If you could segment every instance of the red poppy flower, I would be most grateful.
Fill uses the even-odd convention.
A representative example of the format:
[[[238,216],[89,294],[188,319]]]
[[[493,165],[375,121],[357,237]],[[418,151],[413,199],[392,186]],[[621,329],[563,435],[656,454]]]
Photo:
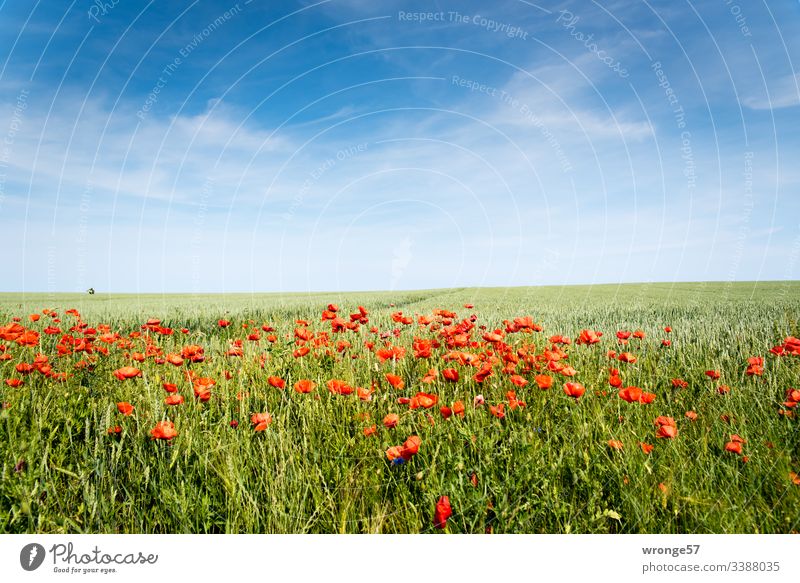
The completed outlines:
[[[741,455],[742,451],[742,445],[747,442],[738,435],[734,434],[729,438],[731,439],[725,445],[725,451],[731,452],[736,454]]]
[[[24,330],[15,340],[16,343],[22,346],[36,346],[39,342],[39,334],[32,330]]]
[[[16,388],[20,387],[24,385],[24,381],[20,379],[12,378],[13,379],[9,379],[5,380],[5,385],[6,383],[9,387]]]
[[[492,375],[492,367],[491,363],[487,363],[486,365],[482,366],[480,370],[473,376],[474,380],[479,383],[484,383],[485,379]]]
[[[268,382],[272,387],[280,389],[285,389],[285,380],[280,377],[273,376],[268,377]]]
[[[177,436],[178,434],[174,427],[174,424],[170,421],[161,421],[152,429],[150,433],[153,439],[157,439],[170,440]]]
[[[220,327],[224,328],[229,326],[230,325],[230,321],[223,319],[219,319],[218,322],[219,327]]]
[[[454,368],[447,368],[442,371],[442,375],[447,381],[452,382],[457,382],[459,379],[459,371]]]
[[[197,398],[202,402],[207,402],[211,396],[211,387],[217,384],[212,378],[198,378],[193,380],[193,390],[196,398]]]
[[[438,375],[437,369],[430,369],[426,374],[421,380],[422,384],[423,383],[429,384],[434,382]]]
[[[517,407],[522,408],[526,407],[526,403],[523,401],[518,399],[515,391],[507,391],[506,396],[509,406],[511,410],[515,410]]]
[[[452,416],[453,412],[451,408],[447,406],[444,406],[440,407],[440,412],[441,416],[445,419],[447,419]]]
[[[656,398],[656,394],[647,392],[642,392],[639,401],[642,404],[649,404],[653,402]]]
[[[184,403],[184,397],[181,395],[174,394],[169,396],[165,399],[165,404],[170,406],[179,405]]]
[[[489,410],[492,415],[502,420],[505,416],[504,408],[504,404],[502,403],[495,405],[490,405]]]
[[[306,346],[294,350],[292,354],[294,358],[300,358],[307,355],[310,352],[310,348]]]
[[[294,389],[296,392],[305,394],[311,392],[315,389],[316,385],[315,383],[307,379],[303,379],[294,384]]]
[[[179,354],[173,353],[167,354],[166,361],[175,366],[179,366],[184,363],[184,359]]]
[[[569,396],[577,399],[584,395],[585,391],[585,387],[579,383],[566,382],[563,387],[564,392]]]
[[[265,412],[261,413],[256,413],[251,416],[251,422],[254,427],[254,432],[260,432],[266,430],[268,426],[272,423],[272,416],[268,413]]]
[[[713,380],[717,380],[719,379],[721,375],[720,371],[716,370],[707,370],[704,374]]]
[[[16,371],[22,374],[28,374],[35,369],[32,364],[21,362],[16,365],[15,368]]]
[[[382,422],[385,427],[390,429],[394,428],[398,425],[399,421],[399,416],[393,413],[389,413],[384,417]]]
[[[388,372],[385,376],[386,380],[396,389],[401,389],[404,387],[404,383],[401,377],[397,375]]]
[[[770,349],[771,353],[777,356],[793,355],[797,356],[800,355],[800,339],[791,336],[785,338],[783,345],[776,346]]]
[[[422,392],[419,392],[412,398],[410,404],[410,408],[414,409],[419,408],[423,408],[427,409],[433,407],[438,401],[438,397],[435,395]]]
[[[519,387],[522,387],[528,384],[528,381],[523,377],[519,375],[513,375],[510,377],[510,381],[515,385]]]
[[[418,338],[415,337],[413,341],[412,346],[414,353],[414,357],[419,359],[431,357],[432,354],[433,342],[430,340]]]
[[[673,438],[677,436],[677,428],[673,426],[668,425],[658,426],[656,433],[656,438]]]
[[[652,444],[649,444],[644,442],[640,442],[640,447],[644,454],[650,454],[652,451],[654,447]]]
[[[498,342],[502,342],[504,336],[502,331],[496,330],[498,331],[485,333],[482,335],[482,339],[487,342],[492,343]]]
[[[631,387],[627,387],[619,391],[618,396],[622,399],[629,403],[638,402],[641,397],[642,393],[642,389],[632,386]]]
[[[196,345],[186,345],[181,350],[181,356],[185,359],[191,360],[193,362],[202,362],[205,360],[204,349],[202,346]]]
[[[684,388],[688,387],[688,382],[682,379],[678,378],[672,378],[671,381],[672,386],[676,388]]]
[[[623,450],[624,446],[623,442],[618,440],[609,440],[607,443],[608,447],[612,449],[619,450]]]
[[[571,377],[576,375],[577,374],[577,370],[573,368],[574,367],[567,365],[565,365],[560,368],[559,373],[565,376]]]
[[[465,406],[463,402],[461,401],[457,401],[455,402],[454,402],[452,407],[453,413],[454,414],[459,416],[464,417],[465,413]]]
[[[406,440],[402,446],[393,446],[386,450],[386,455],[389,461],[393,461],[397,459],[401,458],[405,461],[407,461],[417,453],[421,444],[421,440],[418,436],[413,435]]]
[[[515,317],[512,322],[504,321],[507,325],[507,330],[509,333],[518,332],[541,332],[543,328],[534,322],[531,316],[524,316],[522,317]]]
[[[391,346],[392,347],[381,348],[375,353],[380,363],[382,363],[388,360],[396,361],[401,359],[405,356],[406,352],[405,348],[401,347]]]
[[[0,327],[0,340],[14,341],[18,338],[24,333],[25,329],[23,326],[15,322],[13,322],[5,326]]]
[[[373,388],[356,387],[357,395],[361,401],[370,401],[372,398]]]
[[[759,376],[763,375],[764,370],[763,365],[763,357],[749,357],[748,360],[748,365],[745,373],[749,376]]]
[[[624,352],[619,355],[618,360],[622,362],[634,364],[637,360],[637,357],[635,356],[631,353],[628,352]]]
[[[194,394],[197,399],[202,402],[206,402],[210,400],[211,396],[211,390],[206,387],[194,387]]]
[[[372,425],[363,429],[363,436],[368,437],[375,434],[377,431],[376,425]]]
[[[448,496],[442,496],[436,503],[433,522],[436,529],[445,529],[448,518],[452,515],[452,509]]]
[[[552,387],[553,381],[553,377],[546,375],[539,374],[534,379],[538,387],[542,390],[546,390]]]
[[[126,366],[121,368],[114,371],[113,373],[116,378],[120,380],[124,380],[142,376],[142,371],[136,367]]]
[[[126,402],[117,402],[117,408],[120,413],[126,416],[130,416],[133,412],[134,408],[130,403]]]
[[[594,331],[584,329],[580,333],[578,338],[576,342],[578,344],[594,344],[600,342],[600,338],[602,335],[602,333]]]
[[[394,460],[402,458],[403,450],[403,446],[391,446],[386,450],[386,454],[387,458],[390,462],[394,462]]]
[[[677,427],[675,421],[672,417],[664,416],[659,416],[654,423],[657,427],[656,434],[656,438],[673,438],[677,436]]]
[[[344,395],[349,395],[353,393],[354,389],[352,386],[348,385],[345,381],[337,379],[331,379],[326,384],[330,393]]]
[[[417,454],[421,443],[421,439],[415,435],[411,435],[403,444],[403,451],[404,449],[403,457],[410,460],[410,457]]]
[[[163,385],[162,385],[164,389],[167,393],[176,393],[178,389],[176,384],[168,383],[163,383]]]

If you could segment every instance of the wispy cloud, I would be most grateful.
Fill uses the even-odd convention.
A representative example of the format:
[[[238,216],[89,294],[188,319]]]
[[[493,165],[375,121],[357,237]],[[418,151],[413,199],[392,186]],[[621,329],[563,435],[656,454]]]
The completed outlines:
[[[742,102],[746,107],[757,110],[768,110],[799,106],[800,104],[800,75],[787,75],[771,81],[766,87],[762,84],[754,84],[743,97]]]

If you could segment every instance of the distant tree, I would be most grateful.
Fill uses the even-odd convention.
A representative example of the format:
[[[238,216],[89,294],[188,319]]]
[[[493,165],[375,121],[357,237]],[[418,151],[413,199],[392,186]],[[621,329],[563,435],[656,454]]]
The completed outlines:
[[[90,295],[94,295],[95,293],[95,292],[94,288],[90,287],[87,291],[88,294]]]

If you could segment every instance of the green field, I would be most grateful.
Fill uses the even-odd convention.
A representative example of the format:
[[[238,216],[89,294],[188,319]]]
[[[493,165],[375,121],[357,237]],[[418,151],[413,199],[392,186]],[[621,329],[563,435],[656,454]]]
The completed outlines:
[[[0,382],[0,532],[85,533],[360,532],[543,533],[784,533],[800,530],[800,431],[788,389],[800,387],[800,356],[770,354],[770,349],[800,335],[800,282],[663,284],[277,295],[134,295],[0,294],[0,326],[20,317],[19,325],[40,335],[30,347],[5,339],[0,380],[19,379],[23,384]],[[363,306],[369,322],[335,334],[321,315],[329,303],[338,304],[343,320]],[[623,383],[656,395],[652,403],[626,402],[608,382],[613,367]],[[420,437],[419,451],[403,463],[390,462],[385,452],[413,435]],[[157,363],[189,344],[204,348],[204,362]],[[369,400],[331,392],[325,384],[333,379],[374,392]],[[448,496],[453,510],[445,528],[434,528],[433,511],[441,496]],[[529,315],[542,331],[505,333],[507,320]],[[198,398],[186,372],[215,381],[207,401]],[[162,420],[172,420],[178,435],[171,440],[151,438],[151,430]],[[423,391],[439,400],[430,409],[397,402]],[[658,416],[674,418],[675,437],[656,437]],[[48,371],[19,372],[19,363],[35,363],[36,354],[48,356]],[[429,357],[415,357],[413,338],[437,341]],[[185,403],[167,406],[164,383],[175,384]],[[581,329],[604,333],[596,344],[576,344]],[[387,344],[407,351],[381,363],[376,352]],[[272,422],[262,431],[254,431],[251,415],[269,412]],[[141,328],[151,317],[175,331],[170,335]],[[445,418],[439,408],[463,401],[465,414]],[[478,356],[478,366],[443,357],[454,351]],[[136,367],[142,375],[120,381],[112,372],[126,366]],[[570,338],[557,361],[550,338],[555,334]],[[763,357],[763,373],[747,375],[748,357]],[[306,319],[312,340],[296,340],[297,319]],[[586,394],[576,399],[564,393],[565,382],[582,384]],[[315,382],[315,391],[303,394],[293,388],[301,378]],[[543,374],[554,378],[550,390],[540,390],[534,378]],[[621,346],[616,331],[644,331]],[[382,420],[392,412],[400,417],[396,428],[385,428]],[[55,309],[61,322],[45,314],[35,323],[28,316]],[[398,374],[405,387],[389,385],[385,373]],[[475,313],[472,329],[451,329]],[[269,385],[270,375],[286,380],[284,390]],[[414,321],[406,325],[391,318],[399,310]],[[457,369],[457,383],[442,377],[445,368]],[[131,403],[134,413],[123,416],[116,403]],[[566,363],[576,371],[573,377],[554,369]],[[431,368],[439,372],[430,384],[420,382]],[[242,356],[225,354],[241,339]],[[455,317],[433,316],[436,309],[455,311]],[[739,435],[741,452],[725,450]],[[622,351],[634,355],[636,362],[620,362]],[[484,339],[483,334],[497,330],[503,339]],[[482,368],[490,374],[480,383],[474,376]],[[305,357],[292,354],[304,345],[311,349]],[[512,374],[528,381],[523,387],[512,383]],[[704,374],[710,369],[721,372],[717,381]],[[44,334],[46,326],[60,327],[61,333]],[[513,407],[512,389],[525,406]],[[420,325],[419,316],[430,316],[434,324]],[[489,409],[503,403],[501,419]],[[686,388],[672,386],[675,378],[686,380]],[[647,455],[639,443],[654,446]],[[74,307],[81,318],[64,313]]]

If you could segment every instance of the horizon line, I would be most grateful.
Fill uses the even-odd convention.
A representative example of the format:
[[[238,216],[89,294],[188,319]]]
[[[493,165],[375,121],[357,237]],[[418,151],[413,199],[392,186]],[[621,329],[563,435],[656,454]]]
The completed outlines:
[[[116,295],[135,296],[162,296],[177,295],[192,296],[215,295],[268,295],[335,294],[380,293],[404,293],[467,290],[473,289],[479,290],[516,289],[532,288],[539,289],[547,288],[613,286],[673,285],[730,284],[728,285],[791,283],[800,283],[800,279],[771,279],[769,280],[700,280],[609,282],[517,285],[505,286],[461,286],[434,288],[372,289],[352,290],[321,290],[243,291],[238,290],[224,291],[172,291],[168,292],[148,291],[139,292],[131,291],[97,291],[93,294],[83,291],[34,291],[22,290],[0,291],[0,295],[81,295],[112,296]]]

